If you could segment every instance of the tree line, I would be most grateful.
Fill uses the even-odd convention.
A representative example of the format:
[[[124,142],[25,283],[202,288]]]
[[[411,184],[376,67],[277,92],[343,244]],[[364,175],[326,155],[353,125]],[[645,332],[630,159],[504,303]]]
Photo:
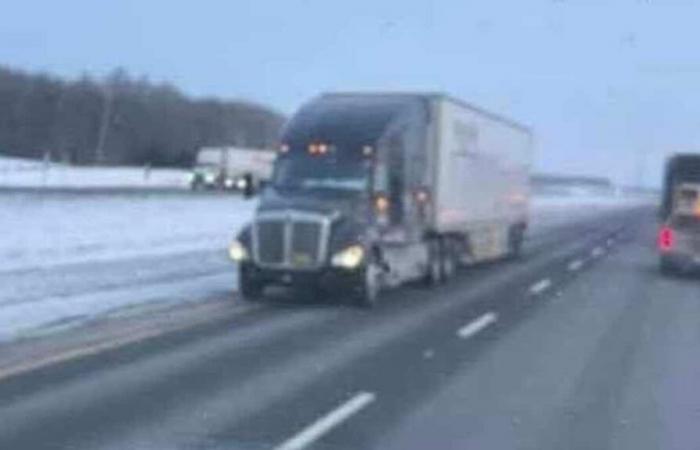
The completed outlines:
[[[249,102],[212,99],[190,99],[170,84],[154,84],[143,78],[133,78],[124,69],[117,69],[104,79],[94,79],[88,76],[69,81],[43,74],[32,74],[0,66],[0,154],[37,159],[48,157],[52,160],[80,165],[142,165],[184,167],[191,165],[198,148],[204,146],[234,145],[257,148],[268,148],[273,146],[284,119],[282,115],[268,108]]]

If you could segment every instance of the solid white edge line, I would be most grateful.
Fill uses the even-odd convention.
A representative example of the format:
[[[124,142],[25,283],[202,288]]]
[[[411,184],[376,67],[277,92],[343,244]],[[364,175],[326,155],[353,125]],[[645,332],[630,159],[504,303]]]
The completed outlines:
[[[312,444],[324,435],[371,403],[376,400],[376,395],[369,392],[360,392],[352,398],[324,416],[320,418],[294,436],[275,448],[275,450],[299,450],[307,447]]]
[[[570,271],[577,271],[582,268],[583,264],[583,261],[579,259],[570,262],[567,268]]]
[[[543,279],[532,285],[529,290],[531,294],[539,294],[543,292],[551,287],[552,283],[550,279]]]
[[[488,326],[497,321],[497,314],[492,312],[488,312],[464,326],[459,329],[457,333],[460,338],[465,339],[469,338],[473,336]]]

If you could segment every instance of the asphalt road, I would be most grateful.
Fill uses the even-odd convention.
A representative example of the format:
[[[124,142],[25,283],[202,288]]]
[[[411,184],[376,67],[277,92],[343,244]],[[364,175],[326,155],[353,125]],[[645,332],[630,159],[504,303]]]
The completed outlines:
[[[341,305],[280,301],[242,309],[209,322],[1,379],[0,384],[0,448],[25,449],[101,448],[114,449],[190,448],[203,449],[312,448],[445,449],[449,448],[602,449],[700,449],[700,358],[696,357],[700,342],[700,292],[696,278],[664,278],[658,274],[653,246],[655,223],[652,209],[639,208],[557,228],[531,241],[525,259],[466,269],[452,284],[429,290],[412,285],[389,293],[376,309],[369,311]]]

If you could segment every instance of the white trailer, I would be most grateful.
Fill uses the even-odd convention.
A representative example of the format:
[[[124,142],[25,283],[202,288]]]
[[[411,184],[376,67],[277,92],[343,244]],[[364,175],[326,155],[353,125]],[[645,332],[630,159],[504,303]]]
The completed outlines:
[[[272,150],[246,148],[227,146],[229,147],[204,147],[200,149],[197,155],[192,177],[192,185],[193,189],[205,188],[210,189],[244,189],[243,183],[253,182],[256,186],[261,182],[266,181],[270,178],[276,153]]]
[[[533,152],[533,137],[528,129],[509,120],[445,96],[433,96],[431,106],[434,119],[431,127],[432,147],[428,155],[432,156],[434,201],[435,207],[432,225],[434,233],[465,235],[469,237],[469,259],[481,260],[499,257],[511,250],[512,240],[523,238],[512,234],[524,232],[528,222],[530,192],[529,175]]]

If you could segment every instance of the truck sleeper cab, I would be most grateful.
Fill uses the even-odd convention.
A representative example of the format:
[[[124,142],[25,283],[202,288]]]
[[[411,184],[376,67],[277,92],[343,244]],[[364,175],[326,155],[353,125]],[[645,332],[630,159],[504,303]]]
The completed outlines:
[[[458,264],[498,258],[519,252],[527,225],[529,192],[528,183],[531,137],[527,128],[440,95],[426,94],[325,94],[304,105],[285,127],[270,184],[262,194],[252,223],[243,230],[230,246],[231,258],[239,263],[239,284],[242,295],[251,299],[261,296],[266,286],[279,284],[306,287],[324,295],[350,294],[362,305],[373,305],[382,289],[420,278],[429,284],[443,283],[453,275]]]

